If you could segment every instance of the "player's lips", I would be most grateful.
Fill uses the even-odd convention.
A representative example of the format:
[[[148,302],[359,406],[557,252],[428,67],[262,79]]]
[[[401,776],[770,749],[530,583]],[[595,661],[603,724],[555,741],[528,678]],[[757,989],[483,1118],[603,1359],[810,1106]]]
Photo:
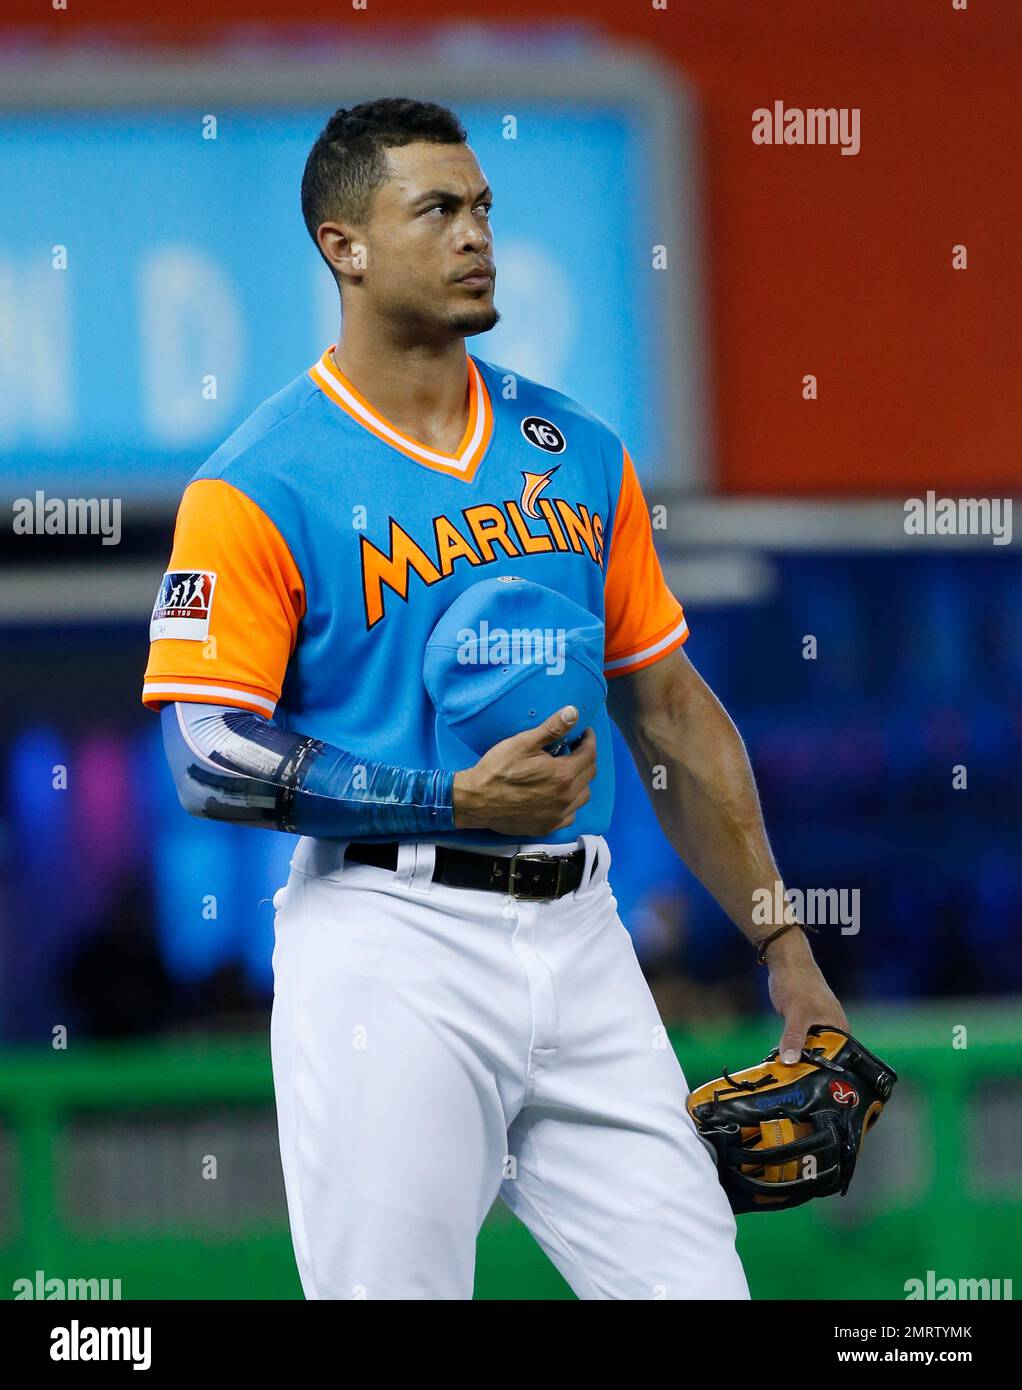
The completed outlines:
[[[455,282],[472,287],[482,287],[492,283],[494,276],[494,271],[487,267],[478,267],[457,278]]]

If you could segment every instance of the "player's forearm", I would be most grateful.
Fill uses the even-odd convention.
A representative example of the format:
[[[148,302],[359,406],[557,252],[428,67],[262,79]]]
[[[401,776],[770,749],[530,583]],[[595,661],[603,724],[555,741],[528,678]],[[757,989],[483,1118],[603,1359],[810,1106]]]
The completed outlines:
[[[258,715],[227,707],[179,703],[165,706],[162,713],[165,749],[182,805],[193,815],[326,838],[365,839],[435,832],[453,827],[452,774],[441,771],[409,769],[362,758],[345,750],[278,727]]]
[[[762,924],[753,924],[754,892],[767,888],[772,898],[779,874],[768,842],[752,771],[741,736],[712,691],[700,683],[700,688],[666,692],[660,707],[639,718],[625,731],[661,826],[678,854],[750,940],[760,940],[765,934]],[[789,933],[771,948],[771,954],[807,951],[802,933]]]

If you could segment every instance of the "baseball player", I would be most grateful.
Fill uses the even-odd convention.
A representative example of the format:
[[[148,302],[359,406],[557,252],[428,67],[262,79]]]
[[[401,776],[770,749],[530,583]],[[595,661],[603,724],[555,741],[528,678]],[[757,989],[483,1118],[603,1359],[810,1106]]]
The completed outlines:
[[[154,609],[143,700],[160,714],[181,803],[192,813],[300,835],[286,886],[277,892],[271,1049],[283,1172],[297,1266],[308,1298],[470,1299],[477,1231],[498,1193],[527,1226],[581,1299],[746,1299],[749,1290],[734,1245],[735,1223],[709,1151],[685,1110],[687,1087],[615,907],[606,839],[614,779],[607,711],[623,732],[647,786],[661,769],[652,801],[670,842],[756,947],[770,973],[770,996],[783,1019],[782,1056],[797,1055],[813,1022],[848,1026],[799,929],[753,925],[753,894],[778,882],[744,746],[727,715],[683,654],[687,619],[662,577],[634,464],[618,436],[572,399],[467,352],[464,341],[497,324],[490,189],[456,116],[443,106],[386,98],[334,113],[310,151],[302,183],[303,216],[341,292],[342,333],[310,368],[259,407],[198,471],[180,501],[170,565]],[[439,750],[436,709],[424,685],[423,655],[446,612],[474,586],[505,577],[551,593],[602,623],[607,705],[582,722],[573,703],[535,704],[528,725],[455,766]]]

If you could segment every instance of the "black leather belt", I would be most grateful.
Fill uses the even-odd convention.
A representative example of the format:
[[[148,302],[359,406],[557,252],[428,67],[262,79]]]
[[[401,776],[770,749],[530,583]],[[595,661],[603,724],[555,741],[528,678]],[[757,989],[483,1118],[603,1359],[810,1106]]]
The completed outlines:
[[[569,855],[557,856],[543,852],[519,853],[510,856],[495,856],[437,843],[433,881],[457,887],[497,892],[519,899],[534,901],[556,899],[576,890],[581,883],[586,851],[580,848]],[[373,843],[351,842],[346,847],[345,860],[396,871],[398,862],[398,842]]]

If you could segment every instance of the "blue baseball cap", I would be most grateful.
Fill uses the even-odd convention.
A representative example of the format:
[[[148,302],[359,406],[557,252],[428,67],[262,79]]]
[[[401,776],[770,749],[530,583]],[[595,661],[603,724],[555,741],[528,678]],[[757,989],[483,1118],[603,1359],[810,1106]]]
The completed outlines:
[[[605,704],[607,685],[603,675],[604,623],[589,611],[553,589],[511,574],[478,582],[461,593],[440,618],[426,644],[422,679],[436,709],[435,731],[441,764],[456,772],[474,765],[482,754],[499,741],[533,727],[564,706],[575,705],[580,715],[570,735],[548,750],[554,753],[566,752]]]

